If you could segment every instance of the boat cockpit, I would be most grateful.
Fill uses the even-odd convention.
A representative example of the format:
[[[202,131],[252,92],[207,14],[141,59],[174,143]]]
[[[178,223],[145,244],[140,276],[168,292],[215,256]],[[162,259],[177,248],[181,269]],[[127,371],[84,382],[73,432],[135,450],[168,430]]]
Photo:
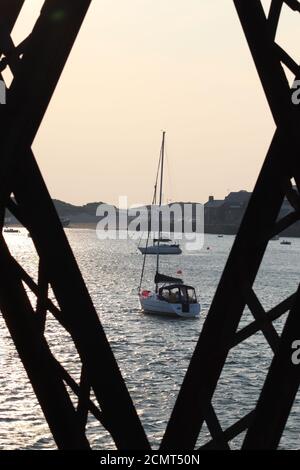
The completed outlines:
[[[160,300],[166,301],[170,303],[191,304],[198,303],[197,298],[195,290],[193,287],[182,284],[178,284],[174,285],[169,285],[161,287],[158,291],[158,295]]]

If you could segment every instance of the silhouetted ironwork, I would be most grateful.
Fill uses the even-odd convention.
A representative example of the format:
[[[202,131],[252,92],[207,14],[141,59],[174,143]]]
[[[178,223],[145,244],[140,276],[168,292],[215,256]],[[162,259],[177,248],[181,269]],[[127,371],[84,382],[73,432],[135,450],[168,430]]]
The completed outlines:
[[[3,228],[5,208],[9,209],[30,232],[39,257],[38,282],[34,280],[12,256],[1,234],[0,241],[0,308],[6,323],[58,447],[62,449],[86,449],[90,447],[85,431],[89,412],[97,418],[111,435],[119,449],[149,449],[149,444],[119,370],[32,152],[31,146],[89,6],[91,0],[46,0],[31,34],[18,45],[13,44],[11,33],[25,0],[1,0],[0,5],[0,72],[9,67],[14,77],[7,93],[7,104],[0,107],[0,221]],[[212,437],[201,449],[228,449],[233,438],[247,430],[243,448],[277,448],[300,382],[299,367],[291,362],[291,344],[300,334],[300,292],[293,293],[267,313],[256,296],[253,285],[269,240],[300,218],[300,200],[298,192],[300,185],[297,138],[300,119],[299,108],[292,104],[290,87],[283,69],[282,63],[299,79],[299,65],[274,41],[283,3],[296,11],[300,11],[299,2],[295,0],[273,1],[267,18],[259,0],[233,0],[236,8],[277,127],[275,134],[224,271],[162,442],[162,449],[194,449],[202,426],[205,421]],[[275,354],[255,409],[224,430],[211,401],[230,350],[258,331],[262,332]],[[70,335],[76,347],[81,365],[81,377],[79,385],[54,356],[44,335],[48,311]],[[278,216],[285,195],[289,200],[294,211],[279,221]],[[254,321],[238,331],[238,327],[246,305],[253,315]],[[272,323],[288,311],[288,317],[280,337]],[[35,294],[37,301],[34,310],[24,285]],[[68,387],[78,396],[77,408],[73,405]],[[48,294],[51,287],[57,302],[51,302]],[[98,403],[91,400],[92,390]],[[292,178],[296,183],[296,191],[292,186]]]
[[[274,41],[282,7],[284,3],[296,11],[300,11],[299,1],[284,1],[272,0],[268,17],[266,17],[260,0],[233,0],[268,101],[277,129],[232,249],[185,378],[163,440],[162,446],[163,450],[180,448],[191,449],[195,447],[200,430],[205,421],[211,435],[211,440],[201,448],[220,449],[229,449],[229,441],[247,429],[243,445],[244,449],[273,449],[278,446],[300,382],[300,366],[292,364],[292,342],[300,338],[300,291],[295,293],[268,312],[264,310],[255,293],[253,285],[269,241],[274,236],[300,218],[300,173],[298,140],[300,119],[299,108],[292,103],[291,89],[283,68],[283,64],[299,79],[299,65]],[[213,397],[228,355],[231,349],[258,331],[262,332],[275,354],[255,409],[224,431],[212,403]],[[237,331],[242,316],[246,305],[254,317],[253,323]],[[286,195],[294,211],[283,219],[278,220],[279,211]],[[272,322],[289,311],[282,335],[278,335]],[[297,189],[292,188],[293,177]]]
[[[13,44],[10,34],[25,1],[18,0],[1,0],[0,5],[0,49],[1,53],[0,72],[9,67],[14,77],[7,93],[7,104],[0,107],[0,196],[1,230],[3,226],[5,207],[9,209],[29,231],[39,256],[39,276],[36,284],[11,255],[2,234],[0,238],[0,308],[6,323],[58,447],[62,449],[88,449],[90,446],[85,433],[88,412],[92,413],[110,433],[117,447],[121,449],[148,449],[149,444],[115,360],[50,197],[31,150],[31,146],[91,1],[88,0],[46,0],[31,34],[18,45]],[[52,313],[56,319],[70,335],[78,352],[78,357],[73,360],[81,361],[82,367],[80,384],[78,385],[53,355],[44,335],[47,310]],[[28,286],[37,297],[36,310],[31,305],[24,284]],[[66,384],[79,397],[77,408],[73,405]],[[50,286],[55,296],[58,307],[47,297]],[[97,405],[89,399],[92,390],[99,404]]]

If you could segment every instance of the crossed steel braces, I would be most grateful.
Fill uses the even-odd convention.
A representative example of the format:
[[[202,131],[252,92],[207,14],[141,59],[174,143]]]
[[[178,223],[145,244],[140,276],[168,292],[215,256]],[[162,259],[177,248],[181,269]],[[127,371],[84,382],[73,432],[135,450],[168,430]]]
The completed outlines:
[[[39,277],[37,285],[11,255],[2,235],[0,241],[0,308],[58,447],[62,449],[71,448],[86,449],[90,447],[85,434],[88,410],[106,427],[119,449],[149,449],[148,442],[97,315],[54,207],[31,150],[32,143],[86,13],[90,4],[89,0],[46,0],[32,32],[21,45],[14,47],[10,34],[24,2],[20,0],[1,0],[0,6],[2,67],[9,66],[14,77],[7,93],[7,104],[0,108],[1,139],[0,146],[0,201],[2,225],[5,207],[9,208],[31,233],[39,258]],[[80,385],[75,382],[53,356],[44,336],[46,311],[51,312],[73,339],[82,367]],[[22,281],[37,295],[36,311],[31,305]],[[77,410],[73,405],[66,384],[79,396]],[[48,297],[49,285],[54,292],[59,308],[55,307]],[[89,396],[92,389],[100,407],[91,402]]]
[[[0,237],[0,309],[59,449],[90,449],[85,431],[89,411],[107,429],[119,449],[150,449],[148,441],[113,355],[32,152],[31,146],[91,1],[87,0],[46,0],[31,34],[16,47],[11,38],[11,33],[25,0],[0,0],[0,72],[9,67],[13,75],[13,80],[7,92],[7,104],[0,107],[0,220],[3,228],[5,208],[9,209],[30,232],[39,257],[39,274],[37,284],[11,255],[3,237]],[[207,424],[212,439],[201,448],[228,449],[232,439],[247,429],[243,448],[277,448],[297,391],[300,379],[299,368],[291,362],[291,343],[300,337],[299,290],[268,312],[264,310],[252,288],[269,240],[300,219],[300,169],[298,161],[297,135],[300,123],[300,109],[292,103],[290,87],[282,66],[287,66],[296,78],[300,78],[299,65],[274,41],[283,3],[299,13],[300,5],[297,0],[273,0],[267,18],[260,0],[233,0],[277,127],[276,131],[210,309],[163,439],[161,449],[194,449],[203,423]],[[255,409],[224,431],[212,404],[212,399],[230,349],[261,330],[275,354]],[[81,365],[80,385],[75,381],[53,355],[44,336],[46,312],[50,312],[70,335],[76,347]],[[255,321],[236,332],[246,306],[250,309]],[[272,322],[288,311],[288,315],[281,337],[276,331]],[[294,211],[279,221],[279,212],[286,195]],[[37,296],[36,310],[32,306],[23,283]],[[79,398],[75,409],[68,392],[67,385]],[[48,298],[49,286],[54,292],[58,307]],[[90,399],[92,390],[96,398],[97,404]],[[292,178],[296,183],[297,191],[292,186]]]
[[[291,90],[282,65],[286,65],[298,79],[300,70],[296,63],[275,41],[281,10],[284,3],[294,10],[300,12],[299,1],[284,1],[272,0],[267,18],[260,0],[233,0],[236,8],[277,128],[221,279],[207,317],[164,437],[162,448],[194,448],[202,426],[205,420],[212,438],[201,448],[220,449],[229,449],[229,442],[247,429],[242,449],[270,449],[277,448],[298,389],[300,380],[300,368],[291,362],[292,342],[300,338],[300,290],[294,293],[267,313],[254,292],[253,285],[269,241],[272,237],[300,219],[300,170],[297,141],[300,125],[300,110],[292,102]],[[255,409],[224,431],[211,402],[228,355],[231,349],[259,331],[263,333],[273,352],[274,356]],[[237,332],[238,327],[246,305],[252,313],[255,321]],[[294,209],[287,217],[277,220],[285,195]],[[289,311],[281,337],[276,331],[272,322]],[[296,181],[297,191],[292,188],[292,179]],[[181,429],[180,435],[175,431]]]

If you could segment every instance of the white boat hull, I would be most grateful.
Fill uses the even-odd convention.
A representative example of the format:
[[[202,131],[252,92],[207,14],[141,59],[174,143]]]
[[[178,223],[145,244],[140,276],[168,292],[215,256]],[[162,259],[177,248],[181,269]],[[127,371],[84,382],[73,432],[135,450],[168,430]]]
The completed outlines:
[[[166,316],[186,318],[199,318],[201,308],[199,303],[190,303],[189,306],[188,311],[183,311],[183,307],[181,303],[171,303],[158,299],[157,294],[151,293],[147,298],[142,295],[139,296],[140,302],[142,308],[145,313]]]
[[[181,254],[182,252],[181,248],[178,246],[174,246],[161,245],[157,246],[153,246],[143,247],[139,247],[140,252],[143,254],[147,254],[158,255],[156,254],[165,255],[174,255]]]

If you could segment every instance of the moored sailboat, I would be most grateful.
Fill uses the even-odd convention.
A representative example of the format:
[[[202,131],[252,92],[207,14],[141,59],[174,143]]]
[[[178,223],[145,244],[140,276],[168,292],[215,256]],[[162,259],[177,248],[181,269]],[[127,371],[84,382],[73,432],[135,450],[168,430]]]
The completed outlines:
[[[158,239],[154,239],[153,241],[153,245],[149,245],[145,247],[138,247],[138,248],[142,254],[146,254],[157,255],[157,254],[164,255],[177,255],[182,253],[182,251],[179,244],[175,243],[171,240],[167,238],[162,238]]]
[[[199,317],[200,311],[200,305],[198,301],[194,287],[184,284],[182,279],[166,275],[159,272],[160,249],[157,250],[156,272],[154,280],[155,286],[154,291],[142,289],[143,276],[145,267],[149,237],[149,232],[144,253],[144,258],[138,294],[142,310],[146,313],[158,315],[186,318],[195,318]],[[163,133],[162,142],[157,177],[154,190],[153,203],[156,199],[157,183],[160,172],[160,187],[159,206],[162,205],[163,173],[164,163],[165,131]],[[160,229],[156,240],[158,249],[162,240]]]

